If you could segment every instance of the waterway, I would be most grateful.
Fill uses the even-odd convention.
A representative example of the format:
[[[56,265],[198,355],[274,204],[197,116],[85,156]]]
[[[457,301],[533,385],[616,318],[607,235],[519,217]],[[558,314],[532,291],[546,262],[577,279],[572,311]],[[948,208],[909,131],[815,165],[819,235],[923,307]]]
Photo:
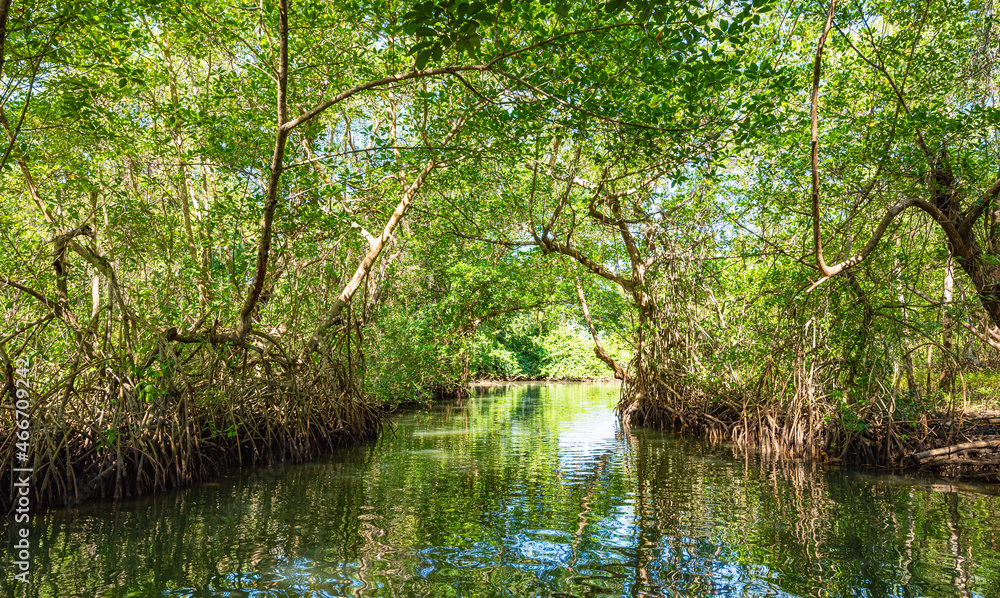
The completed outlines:
[[[403,410],[393,416],[395,431],[379,443],[341,450],[319,461],[236,473],[205,485],[144,498],[36,513],[32,523],[31,585],[14,584],[8,531],[0,595],[40,597],[367,597],[816,596],[1000,596],[1000,499],[989,488],[764,459],[728,447],[667,433],[621,428],[613,411],[618,387],[598,384],[518,384],[477,389],[470,398]]]

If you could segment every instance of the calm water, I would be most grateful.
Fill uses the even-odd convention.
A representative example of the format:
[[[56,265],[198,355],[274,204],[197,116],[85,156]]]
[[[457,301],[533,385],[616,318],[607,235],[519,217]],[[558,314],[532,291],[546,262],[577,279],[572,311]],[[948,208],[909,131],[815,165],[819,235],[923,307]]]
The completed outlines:
[[[396,434],[381,445],[344,450],[318,463],[270,468],[232,476],[193,489],[133,501],[37,514],[34,521],[33,583],[24,595],[53,597],[158,596],[166,597],[495,596],[1000,596],[1000,499],[994,496],[903,478],[822,470],[790,462],[760,463],[726,448],[643,430],[622,431],[612,413],[617,387],[585,385],[517,385],[398,415]],[[9,551],[4,557],[0,596],[20,596],[25,587],[12,585]],[[4,529],[8,551],[13,541]]]

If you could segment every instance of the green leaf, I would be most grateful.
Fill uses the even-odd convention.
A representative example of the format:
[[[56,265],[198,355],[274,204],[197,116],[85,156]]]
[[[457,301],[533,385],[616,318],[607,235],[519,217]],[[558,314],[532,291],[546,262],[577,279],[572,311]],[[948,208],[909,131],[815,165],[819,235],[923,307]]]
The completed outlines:
[[[426,49],[419,52],[416,58],[415,63],[415,68],[419,70],[424,69],[432,56],[435,48],[440,48],[439,44],[431,48]]]

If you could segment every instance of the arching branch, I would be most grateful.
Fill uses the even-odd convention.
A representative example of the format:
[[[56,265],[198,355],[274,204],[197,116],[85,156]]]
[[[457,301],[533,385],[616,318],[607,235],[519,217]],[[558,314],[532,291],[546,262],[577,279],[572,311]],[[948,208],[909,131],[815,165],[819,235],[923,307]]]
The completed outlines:
[[[942,228],[958,255],[965,254],[965,244],[959,231],[943,212],[931,203],[921,199],[909,198],[899,201],[888,209],[874,232],[860,252],[837,264],[829,265],[824,260],[820,217],[818,154],[818,103],[819,87],[822,68],[822,55],[825,44],[833,25],[833,19],[836,8],[836,0],[831,0],[823,32],[818,40],[814,63],[811,102],[811,199],[814,241],[817,265],[822,277],[810,286],[807,292],[815,288],[830,278],[866,259],[875,249],[891,223],[897,216],[909,207],[917,207],[928,213]]]
[[[813,223],[814,245],[818,267],[825,278],[829,278],[847,266],[842,266],[835,271],[827,266],[823,257],[822,242],[822,236],[820,228],[818,155],[818,99],[820,78],[822,67],[822,53],[831,28],[836,7],[836,0],[831,0],[827,15],[826,23],[818,41],[814,62],[813,80],[811,98],[811,199]]]
[[[574,278],[577,292],[581,305],[583,313],[595,344],[594,351],[596,356],[607,365],[614,373],[614,378],[624,381],[628,378],[627,373],[610,355],[606,350],[600,340],[595,327],[592,321],[582,286],[578,278]]]
[[[964,246],[954,226],[938,208],[925,200],[914,198],[908,198],[896,203],[888,209],[874,232],[860,252],[845,260],[832,266],[826,265],[822,260],[821,253],[818,260],[823,276],[809,287],[808,292],[812,290],[827,280],[866,259],[875,249],[893,220],[907,208],[914,207],[921,209],[930,215],[941,225],[949,239],[953,244],[957,243]]]

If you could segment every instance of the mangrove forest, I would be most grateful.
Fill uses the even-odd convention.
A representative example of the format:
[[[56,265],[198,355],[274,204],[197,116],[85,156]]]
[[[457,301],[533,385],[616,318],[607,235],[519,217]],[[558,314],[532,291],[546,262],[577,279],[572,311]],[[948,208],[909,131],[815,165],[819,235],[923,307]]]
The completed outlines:
[[[0,592],[15,596],[903,596],[1000,596],[997,518],[1000,458],[1000,8],[989,0],[0,0],[0,502],[8,551]]]

